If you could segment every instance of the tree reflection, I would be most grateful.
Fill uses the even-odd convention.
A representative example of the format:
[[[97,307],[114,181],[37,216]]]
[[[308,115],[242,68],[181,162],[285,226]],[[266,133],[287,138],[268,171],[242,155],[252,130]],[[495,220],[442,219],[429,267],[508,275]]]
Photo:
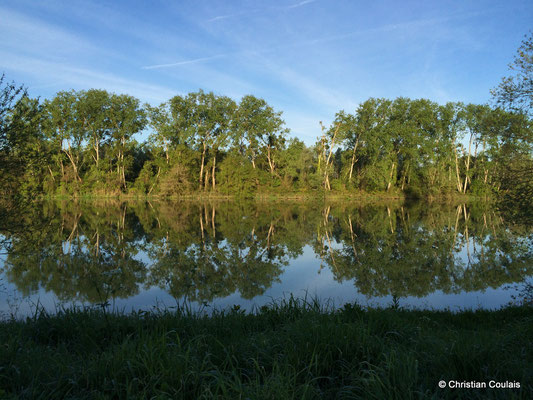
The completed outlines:
[[[532,273],[531,256],[531,240],[509,231],[493,211],[485,210],[470,210],[463,204],[454,209],[454,215],[444,208],[425,209],[421,206],[411,207],[408,211],[404,207],[390,208],[369,207],[357,210],[343,210],[337,218],[325,218],[323,225],[323,234],[319,233],[317,237],[323,248],[319,253],[322,259],[331,269],[335,278],[340,281],[353,279],[359,292],[368,296],[381,296],[392,295],[396,297],[414,296],[423,297],[437,290],[449,293],[499,287],[503,284],[520,281]],[[336,229],[332,227],[340,228],[341,233],[332,246],[328,232]]]
[[[311,246],[323,268],[329,268],[337,281],[353,280],[356,290],[367,296],[425,296],[437,290],[447,293],[479,290],[519,281],[532,274],[532,245],[531,227],[508,225],[497,212],[486,205],[388,204],[371,205],[328,203],[196,202],[189,201],[177,202],[124,202],[87,203],[75,202],[42,203],[24,211],[17,221],[17,229],[2,229],[7,256],[1,270],[24,296],[41,289],[55,293],[60,300],[104,303],[116,298],[126,298],[152,287],[162,288],[176,298],[207,302],[238,292],[246,300],[262,294],[276,282],[280,282],[283,271],[291,266],[291,260],[301,255],[305,246]]]
[[[18,290],[27,295],[41,288],[54,292],[59,299],[65,301],[78,301],[94,303],[104,303],[114,298],[126,298],[139,293],[139,285],[146,279],[146,264],[134,258],[136,254],[135,237],[126,219],[126,208],[120,206],[107,213],[108,208],[100,209],[96,214],[92,214],[89,209],[83,213],[78,205],[73,208],[48,210],[42,217],[49,220],[49,224],[43,224],[35,219],[30,219],[46,229],[42,230],[32,229],[32,223],[29,219],[22,234],[10,237],[11,247],[3,267],[8,280],[16,284]]]
[[[267,223],[268,215],[262,213],[259,219],[257,213],[252,212],[243,217],[242,210],[235,210],[230,207],[223,207],[223,213],[216,213],[217,206],[204,204],[193,207],[198,209],[189,214],[190,218],[188,226],[196,227],[188,236],[189,240],[183,241],[183,235],[175,236],[175,232],[166,231],[158,243],[152,242],[150,248],[150,256],[154,260],[148,285],[157,285],[168,290],[176,298],[186,297],[190,300],[201,301],[211,301],[215,298],[227,296],[237,291],[245,298],[250,299],[261,294],[278,280],[284,266],[288,265],[287,246],[282,242],[276,240],[274,219]]]

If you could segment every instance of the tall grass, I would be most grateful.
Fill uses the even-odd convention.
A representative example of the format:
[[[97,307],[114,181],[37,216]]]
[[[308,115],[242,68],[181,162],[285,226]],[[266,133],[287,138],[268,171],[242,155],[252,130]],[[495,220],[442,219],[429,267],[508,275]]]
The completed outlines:
[[[215,311],[209,316],[182,307],[176,311],[161,310],[128,314],[107,312],[101,309],[65,309],[52,315],[41,311],[24,321],[10,320],[0,323],[0,398],[26,398],[201,399],[220,398],[243,399],[298,399],[359,398],[364,399],[475,398],[532,398],[533,354],[533,307],[510,307],[496,311],[466,311],[458,313],[443,311],[419,311],[396,309],[365,309],[349,303],[337,311],[319,302],[288,298],[247,313],[236,307],[230,310]],[[522,389],[440,389],[437,382],[452,379],[459,381],[519,381]]]

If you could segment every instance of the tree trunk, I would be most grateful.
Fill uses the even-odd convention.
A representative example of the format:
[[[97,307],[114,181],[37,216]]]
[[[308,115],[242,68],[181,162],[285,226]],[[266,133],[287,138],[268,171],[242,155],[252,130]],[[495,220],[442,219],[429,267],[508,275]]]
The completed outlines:
[[[393,162],[391,167],[391,171],[388,184],[387,185],[387,189],[385,190],[389,191],[392,183],[392,179],[395,167],[395,162]]]
[[[251,160],[253,168],[254,170],[256,167],[255,160],[256,156],[255,155],[255,151],[253,149],[251,140],[248,140],[249,144],[249,148],[251,155]]]
[[[470,138],[466,166],[465,178],[464,182],[463,193],[466,193],[467,185],[470,179],[469,178],[469,171],[471,155],[471,147],[473,138],[473,134],[471,132]]]
[[[409,164],[408,162],[404,173],[403,174],[401,189],[403,192],[406,181],[406,180],[409,170]]]
[[[99,164],[99,141],[97,138],[95,142],[96,159],[96,167],[98,170]]]
[[[54,177],[51,169],[49,165],[47,165],[49,171],[52,178],[53,182],[55,182],[55,178]]]
[[[273,175],[275,166],[272,159],[271,154],[271,148],[269,144],[267,147],[267,157],[270,169],[271,176],[272,175]]]
[[[326,190],[331,190],[331,188],[329,180],[329,174],[326,173],[325,180],[325,186]]]
[[[204,187],[204,191],[207,190],[208,185],[209,181],[209,170],[207,167],[205,172]]]
[[[455,144],[455,142],[453,142],[453,148],[455,156],[456,173],[457,181],[457,188],[460,194],[461,192],[462,194],[462,181],[460,175],[459,169],[459,165],[457,151]]]
[[[161,169],[162,168],[158,167],[158,171],[154,180],[154,182],[151,187],[148,193],[149,196],[150,194],[154,188],[157,182],[158,178],[160,174]]]
[[[124,154],[126,139],[123,135],[122,140],[122,145],[121,158],[122,174],[122,178],[123,188],[126,189],[127,189],[126,181],[125,176]]]
[[[68,150],[63,150],[67,155],[73,167],[75,173],[75,177],[80,183],[82,180],[78,173],[78,169],[76,163],[74,159],[74,157],[71,153],[71,148],[69,143],[68,146]]]
[[[358,145],[359,141],[359,137],[358,137],[354,146],[351,162],[351,164],[349,174],[349,182],[351,182],[353,170],[356,160],[357,162],[356,156],[356,152]]]
[[[213,157],[212,175],[212,187],[213,191],[215,190],[216,182],[215,177],[216,159],[216,151]]]
[[[199,188],[203,187],[202,186],[202,182],[204,170],[205,157],[206,151],[206,144],[207,143],[203,142],[203,149],[202,153],[200,170],[199,181]]]
[[[330,147],[329,153],[327,158],[325,161],[325,186],[327,190],[331,190],[329,179],[329,169],[331,157],[332,155],[335,142],[336,136],[341,125],[337,125],[336,129],[335,129],[333,137],[331,142]]]

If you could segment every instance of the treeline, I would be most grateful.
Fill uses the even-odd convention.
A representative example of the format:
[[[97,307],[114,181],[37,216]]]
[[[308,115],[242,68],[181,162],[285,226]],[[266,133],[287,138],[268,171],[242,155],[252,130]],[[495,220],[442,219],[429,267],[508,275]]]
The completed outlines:
[[[18,88],[2,79],[0,157],[2,165],[1,190],[3,194],[17,193],[29,196],[42,195],[115,195],[123,193],[132,195],[177,196],[198,193],[234,194],[244,196],[275,192],[283,193],[321,190],[342,193],[383,192],[413,196],[465,194],[488,195],[505,189],[509,165],[530,164],[532,159],[533,127],[527,114],[481,105],[454,103],[441,105],[426,99],[368,99],[352,113],[339,111],[330,127],[322,126],[322,134],[314,146],[307,146],[299,139],[291,138],[281,115],[264,100],[251,95],[244,96],[238,103],[227,97],[201,91],[175,97],[156,107],[141,104],[135,97],[110,93],[104,90],[64,91],[45,101],[30,98]],[[147,141],[139,142],[134,138],[142,132],[149,132]]]

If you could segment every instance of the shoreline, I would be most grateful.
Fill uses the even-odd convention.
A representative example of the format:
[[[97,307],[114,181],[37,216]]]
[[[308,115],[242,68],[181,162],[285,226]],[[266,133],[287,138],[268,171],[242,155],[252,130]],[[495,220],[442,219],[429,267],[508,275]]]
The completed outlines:
[[[271,201],[286,200],[303,201],[344,200],[350,200],[371,201],[375,200],[384,201],[398,201],[409,202],[424,201],[441,203],[462,201],[467,202],[474,201],[491,202],[495,201],[495,197],[467,195],[462,194],[454,195],[430,195],[423,197],[410,197],[403,194],[373,193],[326,193],[318,192],[294,193],[283,194],[277,193],[259,193],[250,197],[234,195],[227,195],[216,193],[203,193],[175,196],[141,195],[122,194],[116,195],[102,195],[86,194],[65,196],[61,195],[48,196],[48,195],[39,196],[37,200],[91,200],[152,201],[171,201],[194,200],[237,201]]]

